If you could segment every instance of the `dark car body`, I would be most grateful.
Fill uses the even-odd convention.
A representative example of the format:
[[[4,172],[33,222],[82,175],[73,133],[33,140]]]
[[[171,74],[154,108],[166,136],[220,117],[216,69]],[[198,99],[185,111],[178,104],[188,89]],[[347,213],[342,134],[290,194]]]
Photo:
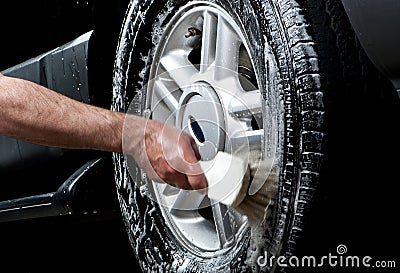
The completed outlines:
[[[389,78],[399,93],[400,91],[400,37],[399,32],[400,20],[399,16],[400,12],[400,2],[395,0],[385,0],[381,1],[371,0],[342,0],[343,4],[358,38],[367,54],[375,65],[385,76]]]
[[[2,62],[0,70],[5,75],[26,79],[47,87],[74,99],[90,104],[108,108],[111,99],[112,87],[112,69],[119,32],[128,1],[116,1],[112,3],[104,3],[100,1],[42,1],[38,3],[28,1],[10,2],[1,7],[2,22],[5,27],[2,36],[1,56]],[[41,146],[0,135],[0,165],[1,181],[0,222],[4,222],[44,216],[73,214],[78,210],[82,213],[89,213],[81,206],[92,202],[91,198],[102,199],[97,205],[90,205],[92,211],[100,212],[101,208],[114,209],[99,192],[112,192],[108,186],[102,189],[102,181],[108,181],[105,185],[112,185],[112,174],[113,170],[110,155],[91,151],[75,151]],[[80,187],[76,186],[85,179],[83,173],[88,174],[88,170],[93,173],[88,181],[93,181],[96,185]],[[102,171],[90,171],[99,167]]]

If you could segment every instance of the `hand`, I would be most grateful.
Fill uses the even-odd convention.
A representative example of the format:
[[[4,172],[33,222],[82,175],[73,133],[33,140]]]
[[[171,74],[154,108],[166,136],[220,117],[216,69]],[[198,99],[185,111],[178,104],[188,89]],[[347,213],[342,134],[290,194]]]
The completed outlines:
[[[124,136],[124,151],[131,155],[140,168],[144,170],[150,179],[157,182],[165,182],[173,186],[187,190],[199,190],[207,187],[207,181],[198,162],[200,159],[200,154],[193,138],[184,132],[172,126],[152,120],[138,119],[138,117],[131,116],[125,121]],[[139,125],[142,129],[140,134],[138,131]]]

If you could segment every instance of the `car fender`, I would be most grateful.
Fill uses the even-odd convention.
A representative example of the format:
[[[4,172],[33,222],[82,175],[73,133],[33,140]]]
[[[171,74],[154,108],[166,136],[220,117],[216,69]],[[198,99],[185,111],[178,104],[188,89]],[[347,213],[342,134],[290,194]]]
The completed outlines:
[[[400,25],[400,1],[396,0],[342,0],[342,2],[360,42],[369,57],[376,67],[387,77],[391,80],[398,92],[400,92],[400,33],[399,29]]]

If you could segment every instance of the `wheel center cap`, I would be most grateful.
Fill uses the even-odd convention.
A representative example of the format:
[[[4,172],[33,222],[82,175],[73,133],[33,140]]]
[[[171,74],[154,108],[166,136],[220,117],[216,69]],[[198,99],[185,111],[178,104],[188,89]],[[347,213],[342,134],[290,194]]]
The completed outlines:
[[[225,125],[223,111],[220,101],[217,94],[213,88],[205,83],[195,83],[184,90],[183,94],[180,99],[176,122],[176,126],[189,134],[195,139],[203,160],[210,160],[214,158],[218,151],[223,151],[225,144]]]

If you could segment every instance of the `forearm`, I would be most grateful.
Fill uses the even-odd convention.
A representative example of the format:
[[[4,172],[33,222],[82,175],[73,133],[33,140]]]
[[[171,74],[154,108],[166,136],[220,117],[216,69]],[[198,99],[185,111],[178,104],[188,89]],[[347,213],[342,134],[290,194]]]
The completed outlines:
[[[194,167],[200,156],[193,138],[174,127],[133,115],[116,112],[76,101],[37,84],[20,79],[6,77],[0,74],[0,134],[47,146],[74,149],[89,149],[130,154],[141,168],[156,179],[184,189],[198,189],[207,187],[206,177],[201,174],[201,169],[197,170]]]
[[[4,134],[12,137],[43,145],[75,149],[90,149],[117,152],[122,152],[122,132],[125,114],[116,112],[82,103],[71,99],[46,88],[31,82],[20,79],[11,78],[0,75],[0,134]]]

